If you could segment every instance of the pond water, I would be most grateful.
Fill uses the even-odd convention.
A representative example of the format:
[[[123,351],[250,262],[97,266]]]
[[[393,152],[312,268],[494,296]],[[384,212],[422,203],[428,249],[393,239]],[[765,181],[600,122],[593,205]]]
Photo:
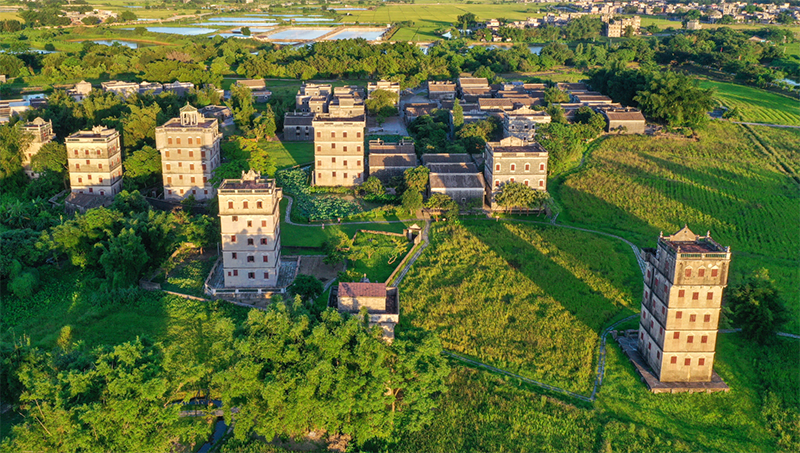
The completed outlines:
[[[277,26],[279,23],[261,22],[221,22],[211,21],[203,23],[192,24],[198,26],[236,26],[259,27],[270,27]]]
[[[135,49],[139,48],[139,43],[134,42],[130,41],[119,40],[113,39],[115,40],[97,40],[91,41],[95,43],[108,46],[112,46],[115,44],[119,44],[123,46]]]
[[[234,38],[245,39],[249,39],[252,37],[250,36],[245,36],[240,33],[217,33],[213,35],[208,36],[211,38],[218,36],[222,37],[223,38]]]
[[[336,11],[364,11],[368,10],[368,8],[329,8]]]
[[[529,49],[531,53],[538,55],[540,54],[543,48],[542,46],[529,46]]]
[[[331,32],[334,28],[310,29],[302,29],[297,28],[284,30],[268,36],[269,39],[285,39],[308,40],[316,39],[326,34]]]
[[[187,36],[204,35],[202,34],[212,33],[218,30],[209,28],[189,27],[145,27],[148,32],[158,33],[175,34]]]
[[[385,32],[381,31],[362,31],[355,29],[351,30],[345,30],[329,37],[325,40],[335,40],[352,39],[363,38],[369,41],[377,40]]]
[[[783,79],[777,80],[777,82],[782,82],[792,86],[800,86],[800,82],[794,81],[790,79],[785,78]]]

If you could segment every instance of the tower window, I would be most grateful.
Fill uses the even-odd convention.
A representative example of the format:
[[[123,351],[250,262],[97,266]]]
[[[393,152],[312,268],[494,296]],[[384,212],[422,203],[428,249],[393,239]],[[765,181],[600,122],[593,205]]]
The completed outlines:
[[[692,272],[690,268],[689,270],[688,267],[685,271],[685,277],[691,277]]]
[[[232,216],[232,221],[237,222],[238,220],[238,216]]]
[[[261,238],[260,240],[260,244],[263,245],[267,245],[267,239],[265,238]]]
[[[698,270],[698,276],[700,277],[704,277],[705,271],[706,270],[702,268]]]
[[[263,202],[261,201],[257,201],[257,209],[262,209],[263,207]]]
[[[707,300],[713,300],[713,292],[708,292],[707,295]]]
[[[236,243],[237,242],[236,237],[237,236],[233,235],[231,237],[231,241],[232,243]]]
[[[229,201],[228,204],[228,209],[233,209],[234,206],[232,201]]]
[[[693,292],[692,299],[693,300],[699,300],[699,292]]]
[[[677,319],[681,319],[682,317],[682,311],[677,311],[675,317]]]
[[[680,337],[680,332],[674,332],[673,335],[673,339],[679,339]]]
[[[695,314],[691,314],[689,320],[692,324],[693,323],[696,321],[696,316]]]
[[[248,279],[255,279],[255,274],[254,272],[250,272],[249,274],[248,272]]]
[[[233,276],[238,276],[238,270],[233,270]]]
[[[251,262],[254,263],[255,261],[255,257],[253,256],[247,256],[247,262]]]
[[[269,262],[268,261],[268,255],[263,255],[262,260],[265,263]]]
[[[679,290],[678,295],[679,298],[681,298],[685,297],[685,290]]]
[[[701,344],[707,344],[708,340],[708,336],[704,335],[702,336],[701,337]]]
[[[264,272],[264,279],[269,279],[269,272]]]
[[[711,276],[713,277],[717,277],[718,275],[718,269],[712,269],[711,272]]]
[[[692,342],[693,344],[693,337],[694,336],[691,335],[687,336],[687,343],[691,344]]]
[[[233,259],[237,259],[238,258],[238,254],[235,252],[234,251],[231,255],[232,260]]]
[[[247,227],[252,227],[252,222],[253,221],[249,220],[247,222]]]
[[[254,245],[254,241],[253,238],[248,238],[247,241],[247,245]]]
[[[706,314],[705,316],[704,314],[704,323],[707,323],[711,321],[711,316],[710,314]]]
[[[677,362],[677,356],[672,356],[670,362],[672,364],[676,364]]]
[[[705,359],[703,358],[699,358],[698,361],[698,365],[700,366],[704,366],[705,362]]]
[[[684,365],[686,366],[690,366],[691,364],[691,360],[690,358],[686,358],[684,361]]]

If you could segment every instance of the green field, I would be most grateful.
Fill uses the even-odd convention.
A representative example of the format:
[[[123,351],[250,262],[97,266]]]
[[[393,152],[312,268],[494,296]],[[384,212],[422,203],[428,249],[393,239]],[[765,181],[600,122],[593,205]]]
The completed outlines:
[[[308,164],[313,162],[314,158],[314,151],[313,142],[292,142],[270,141],[259,142],[259,147],[267,150],[270,157],[276,158],[276,165],[278,170],[302,164]]]
[[[395,237],[377,234],[359,232],[354,243],[355,247],[365,247],[366,253],[360,253],[358,259],[349,261],[348,269],[367,276],[371,282],[385,282],[403,259],[412,245],[403,237]],[[396,244],[393,239],[399,240]]]
[[[457,17],[471,12],[476,15],[479,21],[502,17],[509,20],[520,20],[530,17],[542,17],[538,11],[542,4],[532,5],[520,4],[516,3],[500,5],[478,2],[474,4],[468,4],[462,2],[419,3],[411,4],[393,4],[382,6],[369,11],[348,11],[352,14],[343,18],[346,22],[356,21],[360,23],[387,24],[392,22],[413,21],[414,27],[402,27],[391,39],[395,41],[430,41],[442,39],[432,31],[451,26]]]
[[[797,98],[793,98],[751,87],[730,83],[702,80],[699,84],[705,88],[715,88],[715,98],[723,105],[729,108],[738,108],[739,114],[738,121],[790,125],[800,125],[800,104]]]
[[[793,315],[787,330],[800,332],[800,302],[797,290],[800,285],[800,264],[796,251],[800,249],[797,215],[800,210],[800,191],[796,182],[784,170],[778,162],[797,162],[797,147],[764,149],[744,127],[721,122],[712,122],[697,141],[686,139],[655,139],[643,136],[607,137],[592,153],[582,168],[551,186],[551,192],[563,210],[558,218],[559,222],[577,224],[622,235],[640,246],[653,246],[659,233],[671,234],[687,223],[697,234],[709,231],[721,244],[731,246],[734,253],[730,283],[735,285],[753,270],[764,267],[777,282]],[[785,131],[776,132],[771,128],[759,128],[759,136],[789,139]]]
[[[577,392],[589,393],[593,382],[599,332],[613,319],[637,312],[642,283],[640,272],[630,248],[622,242],[589,233],[540,225],[500,223],[488,220],[464,220],[464,226],[436,226],[431,232],[431,243],[403,281],[401,298],[403,311],[400,323],[436,332],[446,348],[541,381]]]
[[[789,425],[774,423],[783,416],[790,421],[798,409],[796,376],[800,371],[796,358],[800,351],[800,342],[785,340],[769,348],[757,347],[732,334],[720,336],[716,368],[732,389],[729,393],[656,395],[649,393],[616,345],[609,344],[605,382],[592,409],[579,407],[546,397],[512,379],[456,365],[449,379],[449,391],[440,403],[440,414],[423,435],[403,437],[391,451],[409,452],[471,451],[606,452],[747,452],[792,451],[796,443],[776,441],[780,432],[797,434]],[[783,413],[776,417],[771,410],[775,395],[784,402]]]

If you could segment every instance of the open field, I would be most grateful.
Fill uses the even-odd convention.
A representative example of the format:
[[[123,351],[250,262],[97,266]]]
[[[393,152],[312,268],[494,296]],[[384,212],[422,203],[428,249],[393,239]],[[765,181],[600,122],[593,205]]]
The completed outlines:
[[[451,25],[459,15],[463,15],[470,12],[476,15],[479,21],[502,17],[509,20],[520,20],[529,17],[542,17],[538,10],[542,5],[510,4],[498,5],[476,2],[472,4],[449,2],[435,3],[394,4],[382,6],[370,11],[349,11],[351,15],[344,18],[346,22],[356,21],[363,23],[386,24],[392,22],[413,21],[414,25],[410,27],[403,27],[395,33],[391,40],[398,41],[430,41],[441,39],[434,31]]]
[[[270,141],[263,141],[259,143],[259,147],[267,150],[270,156],[276,158],[276,165],[278,170],[298,165],[312,163],[314,159],[314,153],[313,142],[292,142]]]
[[[464,226],[436,226],[431,232],[431,243],[403,281],[401,324],[417,327],[436,332],[447,349],[475,357],[487,363],[577,392],[589,393],[593,382],[598,334],[610,320],[637,312],[642,283],[640,272],[630,248],[622,242],[588,233],[545,226],[493,222],[489,220],[463,220]]]
[[[281,215],[281,247],[312,247],[321,248],[324,242],[333,235],[335,230],[340,230],[346,233],[351,238],[357,230],[364,229],[401,233],[406,226],[410,226],[415,221],[406,221],[402,223],[385,224],[351,225],[345,225],[325,224],[324,228],[313,226],[298,226],[289,224],[284,221],[285,217],[285,211],[288,204],[288,199],[284,198],[280,203]]]
[[[716,368],[732,389],[729,393],[656,395],[649,393],[617,346],[609,344],[605,383],[593,408],[578,407],[537,394],[537,389],[527,387],[512,379],[455,364],[448,382],[449,390],[438,403],[440,414],[423,434],[400,439],[394,451],[412,452],[447,451],[592,451],[637,453],[646,452],[686,452],[709,451],[733,452],[756,451],[792,451],[791,444],[778,444],[776,427],[766,415],[790,417],[798,411],[796,375],[800,372],[796,358],[800,351],[800,342],[785,340],[769,347],[754,346],[733,333],[720,336]],[[784,405],[779,415],[769,411],[776,396]]]
[[[659,233],[671,234],[687,223],[697,234],[709,231],[722,244],[731,246],[734,253],[730,283],[735,285],[754,269],[765,267],[777,282],[794,318],[786,328],[793,332],[800,332],[800,302],[797,291],[800,286],[800,266],[797,255],[800,244],[797,215],[800,210],[800,188],[778,163],[795,160],[798,152],[791,147],[766,150],[743,127],[723,122],[712,122],[697,141],[685,139],[655,139],[648,137],[608,137],[594,150],[584,166],[551,187],[551,192],[563,210],[557,220],[619,234],[642,246],[653,246]],[[759,135],[769,139],[776,131],[771,128],[759,128]],[[779,131],[775,142],[792,139],[786,131]]]
[[[739,114],[738,121],[768,123],[786,125],[800,125],[800,111],[797,99],[752,87],[730,83],[702,80],[699,84],[704,88],[715,88],[715,98],[723,105],[729,108],[738,108]]]
[[[361,253],[357,260],[349,261],[348,269],[366,275],[371,282],[381,283],[386,281],[408,252],[412,244],[404,238],[361,232],[356,238],[354,246],[360,247],[369,246],[364,250],[369,253]],[[398,240],[396,244],[393,239]]]

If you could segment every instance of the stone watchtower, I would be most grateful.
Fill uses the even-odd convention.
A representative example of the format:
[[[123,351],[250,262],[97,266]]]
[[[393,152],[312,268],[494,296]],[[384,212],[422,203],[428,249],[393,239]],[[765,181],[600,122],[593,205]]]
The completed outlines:
[[[282,197],[282,189],[277,187],[274,179],[263,179],[257,172],[242,173],[242,179],[225,179],[218,189],[219,203],[219,214],[221,222],[222,250],[225,287],[276,287],[280,265],[279,203]]]
[[[180,109],[180,118],[173,118],[155,129],[156,146],[161,154],[164,195],[166,200],[181,200],[191,195],[198,200],[207,200],[214,197],[216,191],[210,182],[214,171],[220,165],[220,145],[222,136],[217,118],[207,118],[195,108],[188,104]]]
[[[705,237],[694,234],[687,226],[673,235],[659,237],[656,249],[644,249],[642,253],[646,265],[645,269],[644,290],[638,340],[638,350],[661,382],[710,382],[712,377],[722,294],[727,282],[731,256],[730,247],[724,247],[715,242],[708,232]]]

